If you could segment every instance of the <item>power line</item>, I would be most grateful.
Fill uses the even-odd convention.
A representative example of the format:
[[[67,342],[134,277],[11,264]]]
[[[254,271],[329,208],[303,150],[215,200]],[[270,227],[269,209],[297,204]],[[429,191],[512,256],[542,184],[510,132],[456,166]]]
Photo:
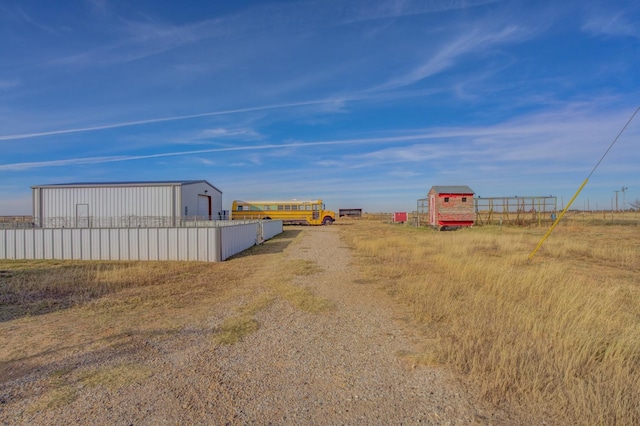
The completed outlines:
[[[548,230],[539,242],[535,249],[530,254],[528,257],[531,260],[547,238],[562,218],[573,202],[587,183],[589,179],[625,130],[639,111],[640,111],[640,107],[638,107],[612,142],[584,181],[566,206],[561,212]],[[617,203],[617,191],[616,192],[616,205]]]
[[[631,122],[636,115],[640,110],[639,106],[632,115],[618,134],[609,146],[608,148],[594,167],[590,173],[587,177],[587,181],[589,179],[603,160],[608,153]]]

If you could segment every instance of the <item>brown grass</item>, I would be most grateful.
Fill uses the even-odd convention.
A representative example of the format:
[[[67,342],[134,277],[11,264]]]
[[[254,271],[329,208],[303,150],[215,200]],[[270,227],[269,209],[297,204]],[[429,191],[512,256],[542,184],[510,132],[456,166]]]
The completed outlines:
[[[46,375],[58,371],[69,371],[64,380],[42,379],[42,395],[33,405],[51,408],[72,400],[79,369],[96,371],[126,360],[121,358],[136,342],[157,339],[161,340],[188,328],[188,332],[212,335],[212,319],[234,310],[238,302],[254,296],[257,279],[271,259],[277,259],[295,235],[294,230],[288,232],[251,251],[255,256],[245,256],[221,263],[169,262],[124,262],[0,261],[0,337],[0,384],[34,372]],[[114,371],[97,374],[94,378],[101,382]],[[78,353],[83,354],[82,366],[76,362]]]
[[[138,288],[157,285],[166,282],[184,279],[196,271],[189,271],[189,264],[176,262],[80,262],[58,261],[20,261],[0,260],[0,299],[2,306],[0,313],[0,322],[28,315],[37,315],[77,306],[109,294],[128,288]],[[203,267],[195,267],[197,271]]]
[[[567,424],[640,424],[640,244],[638,227],[560,226],[531,262],[526,259],[546,229],[531,229],[486,227],[445,232],[359,221],[355,226],[341,228],[345,237],[358,254],[358,262],[366,277],[406,303],[417,321],[427,328],[425,350],[413,356],[414,360],[448,364],[479,385],[485,398],[499,405],[505,403],[522,405],[525,409]]]

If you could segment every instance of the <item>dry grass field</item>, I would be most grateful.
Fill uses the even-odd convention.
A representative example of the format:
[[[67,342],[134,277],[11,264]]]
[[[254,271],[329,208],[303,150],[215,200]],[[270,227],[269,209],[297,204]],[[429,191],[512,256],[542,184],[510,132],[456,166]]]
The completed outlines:
[[[483,397],[497,404],[514,404],[529,412],[537,412],[562,424],[640,424],[640,227],[602,226],[573,221],[559,226],[531,262],[527,257],[547,228],[515,228],[481,227],[444,232],[364,221],[352,221],[352,226],[344,226],[344,238],[356,253],[361,273],[407,305],[422,328],[425,338],[423,351],[414,355],[419,362],[451,366],[481,390]]]

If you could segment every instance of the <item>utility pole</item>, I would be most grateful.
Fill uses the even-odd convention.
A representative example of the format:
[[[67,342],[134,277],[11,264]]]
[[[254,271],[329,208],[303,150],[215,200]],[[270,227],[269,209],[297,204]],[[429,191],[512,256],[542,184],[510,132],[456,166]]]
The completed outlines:
[[[618,194],[620,191],[618,190],[613,191],[615,192],[615,210],[618,211],[619,211],[618,204]]]
[[[625,193],[628,189],[628,187],[624,187],[624,185],[621,189],[621,191],[623,195],[623,212],[626,208],[626,198]]]

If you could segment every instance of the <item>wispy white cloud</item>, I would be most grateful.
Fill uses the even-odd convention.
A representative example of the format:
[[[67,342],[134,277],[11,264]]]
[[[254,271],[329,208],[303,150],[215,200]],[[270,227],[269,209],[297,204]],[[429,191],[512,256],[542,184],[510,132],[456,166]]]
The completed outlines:
[[[612,111],[608,113],[592,109],[578,103],[561,108],[527,115],[489,126],[430,129],[397,139],[397,145],[356,154],[349,153],[332,159],[315,162],[317,165],[329,168],[338,166],[345,169],[377,169],[391,165],[404,164],[408,167],[419,164],[446,164],[452,170],[460,169],[450,165],[473,164],[472,169],[490,168],[503,170],[516,176],[526,164],[529,173],[538,173],[546,167],[557,170],[559,166],[567,172],[573,163],[580,165],[580,170],[587,170],[595,164],[631,113],[627,111]],[[629,150],[623,145],[640,132],[640,124],[630,129],[618,146],[618,150]],[[627,161],[635,156],[628,154]]]
[[[252,140],[259,139],[263,136],[259,133],[252,129],[246,128],[235,128],[231,129],[223,128],[216,128],[212,129],[206,129],[200,132],[196,137],[198,139],[205,139],[209,140],[214,139],[227,139],[229,138],[245,140]]]
[[[476,54],[481,52],[506,43],[523,40],[531,34],[530,30],[514,25],[508,25],[499,30],[495,30],[479,27],[471,29],[465,28],[452,40],[446,43],[432,54],[427,52],[429,58],[423,63],[405,74],[393,78],[381,85],[377,86],[374,90],[386,90],[411,85],[443,71],[453,66],[459,58],[471,53]]]
[[[98,15],[103,16],[109,15],[111,12],[110,4],[109,0],[88,0],[87,3],[90,8],[92,12]]]
[[[372,2],[368,0],[356,0],[348,3],[346,7],[345,16],[341,19],[343,24],[350,23],[403,17],[438,13],[455,10],[468,9],[497,2],[498,0],[450,0],[446,1],[438,0],[393,0],[377,2]],[[326,2],[320,2],[323,7]]]
[[[12,140],[25,139],[48,136],[66,134],[88,132],[149,124],[184,120],[222,115],[234,114],[259,111],[316,105],[336,103],[336,100],[314,100],[312,101],[277,104],[220,111],[208,112],[186,115],[175,116],[149,119],[116,123],[78,128],[73,128],[31,133],[27,133],[10,135],[0,135],[0,141],[7,140]]]
[[[214,166],[218,164],[214,161],[204,158],[198,158],[196,161],[206,166]]]
[[[323,167],[342,167],[346,165],[346,161],[330,160],[318,160],[320,161],[316,161],[312,164]]]
[[[301,193],[310,188],[349,203],[356,198],[416,199],[410,191],[422,193],[427,184],[467,183],[499,196],[502,188],[519,185],[546,191],[566,176],[587,173],[623,122],[638,89],[633,60],[628,53],[637,41],[637,8],[631,0],[613,6],[599,0],[560,2],[520,2],[455,0],[331,0],[226,2],[223,7],[202,3],[185,6],[147,4],[105,0],[87,0],[79,7],[34,8],[17,0],[0,1],[0,22],[8,50],[0,78],[0,173],[7,182],[20,182],[27,190],[31,180],[113,180],[114,176],[143,179],[214,174],[228,195],[238,192]],[[640,152],[628,143],[640,133],[637,127],[630,129],[602,165],[602,176],[639,189],[633,167],[640,163]],[[40,23],[68,32],[52,38]],[[3,12],[23,8],[34,23],[16,13],[10,18]],[[321,175],[326,179],[326,185],[309,185]],[[60,66],[41,69],[54,61]]]
[[[587,18],[582,26],[582,30],[590,34],[599,35],[619,37],[627,37],[640,38],[640,20],[631,18],[627,12],[618,10],[614,13],[601,10],[596,13],[594,13]]]
[[[116,156],[89,157],[33,162],[26,162],[6,164],[0,164],[0,171],[17,170],[25,170],[46,167],[58,167],[65,166],[109,163],[147,159],[193,155],[198,154],[220,152],[245,151],[271,150],[275,149],[279,150],[285,148],[307,148],[315,146],[338,145],[387,142],[398,138],[372,138],[368,139],[340,140],[302,143],[270,144],[208,149],[170,152],[142,155]],[[256,156],[252,162],[260,161]]]
[[[386,173],[389,176],[396,177],[404,179],[414,178],[422,175],[418,172],[417,171],[407,170],[392,170]]]
[[[21,84],[20,80],[14,79],[8,80],[4,80],[0,79],[0,91],[6,91],[19,87]]]
[[[179,25],[145,16],[145,19],[136,20],[119,17],[115,9],[105,2],[92,0],[91,5],[94,11],[104,16],[114,16],[111,24],[113,41],[106,44],[59,58],[50,63],[53,65],[93,66],[132,61],[156,55],[180,47],[190,45],[207,39],[217,41],[260,34],[287,33],[298,33],[326,27],[436,13],[446,11],[472,8],[499,1],[497,0],[384,0],[373,3],[367,0],[355,0],[348,3],[334,0],[313,1],[301,3],[267,3],[241,9],[235,13]]]
[[[571,158],[584,158],[590,154],[594,156],[604,148],[616,130],[617,121],[612,121],[613,115],[596,117],[592,111],[577,110],[570,107],[563,111],[559,110],[531,115],[526,118],[519,118],[491,126],[432,129],[410,134],[403,130],[389,136],[355,138],[305,142],[300,141],[276,144],[251,145],[160,153],[140,155],[91,157],[5,164],[0,165],[0,170],[24,170],[36,168],[107,163],[211,153],[242,151],[278,151],[278,157],[290,154],[282,151],[334,145],[358,145],[366,147],[365,152],[347,154],[334,158],[315,161],[316,165],[331,167],[339,166],[355,168],[370,167],[382,164],[407,163],[422,163],[445,158],[471,159],[476,162],[482,161],[490,163],[501,161],[523,162],[540,161],[565,161]],[[263,160],[259,155],[249,154],[243,163],[260,164]],[[377,144],[399,145],[371,150]]]
[[[0,6],[0,14],[6,19],[14,22],[25,23],[32,27],[49,34],[50,35],[60,35],[60,30],[50,25],[45,24],[40,20],[34,17],[33,15],[26,12],[23,7],[19,6],[10,7],[9,5],[5,5],[4,7]]]

